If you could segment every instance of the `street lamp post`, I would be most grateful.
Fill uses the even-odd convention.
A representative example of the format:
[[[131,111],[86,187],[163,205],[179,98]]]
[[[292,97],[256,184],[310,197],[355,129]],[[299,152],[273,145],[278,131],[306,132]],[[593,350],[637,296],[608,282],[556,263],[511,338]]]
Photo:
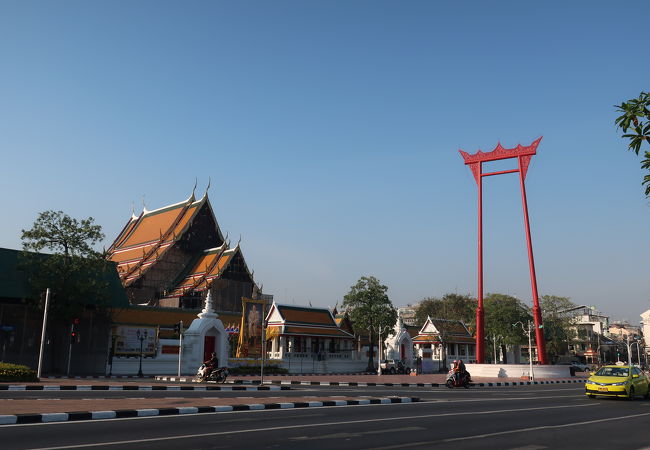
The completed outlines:
[[[381,361],[382,359],[382,351],[383,343],[381,337],[383,331],[386,330],[386,331],[392,327],[389,326],[375,326],[371,327],[378,333],[378,370],[377,372],[378,376],[382,375]]]
[[[525,328],[523,322],[519,321],[514,324],[513,323],[513,327],[520,325],[524,333],[526,333],[528,338],[529,358],[529,368],[530,366],[529,372],[530,372],[529,376],[531,381],[534,381],[533,359],[532,354],[532,344],[531,335],[533,328],[532,324],[529,319],[527,322],[527,327]]]
[[[630,334],[626,335],[626,344],[628,360],[628,365],[631,366],[632,366],[631,344],[630,343],[629,335]]]
[[[139,328],[136,333],[137,338],[140,340],[140,351],[139,370],[137,376],[139,377],[143,377],[142,367],[143,347],[143,341],[146,340],[148,334],[147,330],[144,330],[144,333],[141,333]]]
[[[494,364],[497,364],[497,340],[503,339],[501,335],[496,336],[498,335],[494,334],[492,340],[493,338],[493,342],[494,360]]]

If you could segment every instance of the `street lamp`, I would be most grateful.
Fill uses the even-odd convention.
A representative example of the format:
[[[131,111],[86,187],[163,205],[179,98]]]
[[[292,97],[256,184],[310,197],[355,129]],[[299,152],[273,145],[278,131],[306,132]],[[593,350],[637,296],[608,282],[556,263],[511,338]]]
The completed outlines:
[[[527,322],[527,327],[525,328],[523,322],[519,321],[514,324],[513,323],[513,327],[520,325],[524,333],[526,333],[528,337],[528,343],[529,355],[530,377],[531,381],[534,381],[534,376],[532,356],[532,347],[531,334],[533,329],[534,329],[532,324],[529,319]]]
[[[139,370],[137,376],[139,377],[143,377],[142,367],[143,347],[143,341],[146,340],[148,334],[147,330],[144,330],[144,333],[141,333],[139,328],[136,333],[137,338],[140,340],[140,353]]]
[[[378,333],[378,370],[377,372],[378,376],[382,375],[381,361],[382,359],[382,351],[383,343],[381,338],[382,332],[382,331],[386,330],[386,331],[392,327],[389,326],[383,326],[379,325],[370,327]]]
[[[497,364],[497,340],[501,341],[500,340],[504,337],[503,336],[494,334],[492,340],[493,338],[493,342],[494,360],[494,364]]]

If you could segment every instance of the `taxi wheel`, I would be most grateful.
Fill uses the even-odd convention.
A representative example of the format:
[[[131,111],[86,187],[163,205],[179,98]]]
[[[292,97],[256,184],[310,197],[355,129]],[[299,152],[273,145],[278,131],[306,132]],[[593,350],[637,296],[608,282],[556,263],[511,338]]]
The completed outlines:
[[[647,390],[645,396],[644,394],[644,399],[650,399],[650,385]]]
[[[630,389],[628,395],[628,400],[632,401],[633,400],[635,399],[635,394],[634,387],[630,387]]]

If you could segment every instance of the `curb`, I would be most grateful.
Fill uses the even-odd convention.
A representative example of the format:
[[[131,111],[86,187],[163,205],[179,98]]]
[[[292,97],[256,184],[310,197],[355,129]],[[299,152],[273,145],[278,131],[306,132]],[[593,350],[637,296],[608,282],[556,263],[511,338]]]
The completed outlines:
[[[210,391],[214,390],[221,391],[246,391],[291,390],[286,386],[225,386],[221,385],[213,386],[163,386],[151,385],[143,386],[121,385],[0,385],[0,391],[28,391],[32,390],[41,391],[64,391],[68,390],[89,391],[156,391],[160,390],[173,391]]]
[[[41,378],[54,379],[142,379],[153,378],[157,379],[168,378],[170,377],[150,376],[139,377],[136,375],[80,375],[78,376],[45,376]],[[369,372],[338,372],[336,373],[332,372],[327,375],[377,375]],[[279,377],[290,377],[296,374],[272,374],[266,376]],[[323,375],[322,373],[301,373],[300,376],[312,376]],[[257,377],[257,374],[244,374],[236,376],[247,377]],[[194,375],[190,376],[185,376],[182,378],[187,378],[192,379]]]
[[[263,382],[264,384],[273,385],[289,385],[312,386],[390,386],[413,387],[436,387],[445,386],[445,383],[375,383],[371,381],[366,382],[354,381],[315,381],[293,380],[271,380]],[[472,386],[489,387],[504,386],[528,386],[538,384],[554,384],[577,383],[584,383],[586,379],[578,380],[552,380],[530,381],[495,381],[475,383],[469,384]],[[157,376],[156,381],[190,382],[192,378],[179,377]],[[235,380],[225,382],[228,384],[259,385],[260,380]]]
[[[106,419],[169,415],[197,414],[242,411],[276,409],[303,408],[333,406],[345,406],[379,404],[406,403],[420,402],[420,398],[412,397],[391,397],[389,398],[378,398],[374,399],[321,401],[256,404],[248,404],[205,407],[188,407],[153,409],[142,409],[107,411],[78,412],[35,414],[0,415],[0,425],[24,424]]]
[[[381,386],[414,387],[444,387],[446,383],[386,383],[364,382],[330,382],[310,381],[292,380],[288,381],[278,380],[272,380],[264,383],[272,385],[311,385],[338,386],[358,386],[362,387],[375,386]],[[520,386],[550,384],[560,384],[583,383],[587,380],[541,380],[543,381],[495,382],[481,382],[471,383],[470,386],[483,387]],[[237,380],[233,383],[246,385],[253,384],[259,384],[259,380]]]
[[[475,383],[471,383],[472,386],[488,387],[503,386],[525,386],[532,385],[555,384],[564,384],[581,383],[585,383],[586,380],[547,380],[543,381],[532,381],[510,382],[493,382]]]
[[[90,375],[86,376],[82,375],[80,376],[43,376],[40,378],[53,379],[142,379],[153,378],[153,376],[146,376],[140,377],[136,375],[94,375],[96,376]]]

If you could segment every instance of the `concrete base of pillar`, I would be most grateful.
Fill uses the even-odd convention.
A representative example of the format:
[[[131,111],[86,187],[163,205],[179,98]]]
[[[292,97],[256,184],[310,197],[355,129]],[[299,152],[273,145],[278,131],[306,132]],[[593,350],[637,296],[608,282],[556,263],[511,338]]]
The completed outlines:
[[[467,369],[473,377],[494,377],[511,378],[530,377],[530,364],[466,364]],[[533,365],[533,373],[535,378],[566,378],[571,377],[570,370],[568,365]]]

